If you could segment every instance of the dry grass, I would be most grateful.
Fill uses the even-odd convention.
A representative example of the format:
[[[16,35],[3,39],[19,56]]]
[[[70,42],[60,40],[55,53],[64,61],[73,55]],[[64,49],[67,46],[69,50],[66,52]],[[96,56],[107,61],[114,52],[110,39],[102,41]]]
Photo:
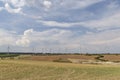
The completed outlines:
[[[81,59],[90,60],[94,60],[96,56],[96,55],[91,56],[81,55],[52,55],[48,56],[29,56],[22,59],[31,60],[44,61],[52,61],[57,60],[61,58],[64,59],[69,59],[67,58],[74,59]]]
[[[109,61],[120,61],[120,55],[104,55],[104,59],[105,59]]]
[[[89,55],[91,56],[87,55],[50,55],[46,56],[48,55],[44,56],[33,56],[27,55],[27,56],[23,58],[23,57],[22,55],[22,59],[29,60],[42,61],[52,61],[60,59],[64,59],[62,60],[67,59],[74,59],[87,60],[96,60],[96,57],[100,56],[98,55]],[[105,57],[103,57],[104,60],[113,61],[120,62],[120,55],[101,55]]]
[[[64,63],[47,62],[36,61],[22,60],[1,60],[0,63],[0,80],[119,80],[120,78],[120,65],[96,65],[80,64]]]

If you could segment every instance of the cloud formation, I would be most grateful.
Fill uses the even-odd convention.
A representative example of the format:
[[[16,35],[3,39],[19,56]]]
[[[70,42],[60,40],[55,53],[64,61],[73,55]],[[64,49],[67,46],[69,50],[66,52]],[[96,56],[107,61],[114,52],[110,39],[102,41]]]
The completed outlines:
[[[0,40],[1,45],[5,45],[6,44],[6,45],[10,44],[14,46],[25,47],[31,46],[32,48],[32,45],[36,43],[35,47],[36,46],[39,47],[55,49],[53,48],[64,48],[73,49],[77,49],[81,48],[81,50],[87,49],[92,52],[91,49],[94,49],[95,53],[97,51],[101,51],[105,52],[107,50],[102,48],[110,48],[115,45],[120,44],[119,39],[120,41],[120,35],[119,37],[120,30],[114,30],[106,31],[99,33],[93,34],[95,33],[91,33],[89,32],[85,34],[87,35],[84,35],[74,36],[79,33],[77,32],[75,32],[68,30],[50,29],[52,30],[42,31],[43,32],[36,31],[32,29],[29,29],[25,31],[24,30],[24,34],[23,35],[19,35],[19,36],[10,32],[1,31],[1,35],[2,39]],[[3,43],[3,41],[2,40],[6,41],[9,43]],[[6,37],[9,36],[11,37]],[[109,35],[110,34],[112,35]]]
[[[42,47],[49,48],[69,48],[75,50],[81,48],[82,51],[87,52],[105,52],[106,47],[109,48],[109,51],[114,52],[116,51],[119,52],[119,45],[120,35],[119,37],[120,27],[120,22],[119,24],[120,18],[120,4],[119,6],[120,1],[118,0],[0,0],[0,47],[9,45],[13,47],[16,49],[20,47],[27,47],[31,48],[33,47],[37,47],[38,49]]]
[[[52,4],[52,2],[47,0],[45,0],[43,3],[43,4],[46,9],[46,10],[50,8],[51,8]]]
[[[17,8],[15,9],[11,8],[9,4],[7,2],[5,5],[5,10],[6,10],[10,13],[21,13],[21,8]]]
[[[44,25],[52,27],[72,27],[77,26],[82,27],[80,26],[84,27],[83,26],[88,28],[100,30],[109,29],[116,28],[120,27],[120,22],[119,24],[120,18],[120,12],[117,12],[107,17],[105,17],[95,20],[91,20],[80,22],[71,22],[67,23],[69,22],[64,22],[50,21],[43,21],[39,20],[36,22],[39,22],[43,24]]]
[[[1,0],[4,4],[4,5],[1,10],[5,10],[9,12],[10,13],[20,13],[21,15],[22,11],[22,7],[24,7],[26,2],[24,1],[26,0]],[[12,6],[12,7],[11,8],[11,6]]]

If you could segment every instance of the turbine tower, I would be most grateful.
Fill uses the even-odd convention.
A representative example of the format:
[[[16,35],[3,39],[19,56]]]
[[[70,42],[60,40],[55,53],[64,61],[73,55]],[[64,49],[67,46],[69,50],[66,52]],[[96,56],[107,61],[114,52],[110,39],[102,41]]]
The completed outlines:
[[[10,54],[10,48],[9,44],[7,48],[8,54]]]

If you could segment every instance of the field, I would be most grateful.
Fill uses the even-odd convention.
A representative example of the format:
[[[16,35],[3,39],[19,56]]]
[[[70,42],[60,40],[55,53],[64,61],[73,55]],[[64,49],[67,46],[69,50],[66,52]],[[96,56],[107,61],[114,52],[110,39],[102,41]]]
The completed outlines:
[[[22,55],[22,59],[28,60],[41,61],[52,61],[60,59],[74,59],[87,60],[96,60],[96,57],[103,56],[102,59],[104,60],[116,62],[120,62],[120,55],[116,54],[118,55],[114,54],[110,54],[112,55],[107,54],[103,54],[93,55],[85,55],[87,54],[83,55],[76,55],[72,54],[74,55],[48,55],[38,56],[40,55],[35,56],[34,54],[34,56],[26,55],[24,58]]]
[[[70,58],[71,59],[81,59],[90,60],[94,60],[95,56],[91,56],[81,55],[48,55],[44,56],[27,56],[24,58],[23,59],[31,60],[44,61],[51,61],[59,59],[59,58],[66,59]]]
[[[120,78],[120,65],[100,65],[86,64],[82,64],[66,63],[59,63],[55,62],[41,61],[24,60],[0,60],[0,80],[119,80]]]

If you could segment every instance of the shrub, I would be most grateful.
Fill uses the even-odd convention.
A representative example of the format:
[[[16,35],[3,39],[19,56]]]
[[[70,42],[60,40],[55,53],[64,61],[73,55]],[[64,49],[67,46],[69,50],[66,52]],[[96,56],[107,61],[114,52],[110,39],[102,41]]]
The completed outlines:
[[[97,55],[99,56],[95,57],[96,60],[103,61],[109,61],[104,59],[103,60],[104,56],[102,55]]]
[[[61,62],[68,63],[72,63],[70,60],[66,59],[58,58],[60,59],[54,60],[52,61],[55,62]]]
[[[20,56],[17,54],[0,54],[0,58],[2,59],[7,58],[13,59],[15,57]]]

